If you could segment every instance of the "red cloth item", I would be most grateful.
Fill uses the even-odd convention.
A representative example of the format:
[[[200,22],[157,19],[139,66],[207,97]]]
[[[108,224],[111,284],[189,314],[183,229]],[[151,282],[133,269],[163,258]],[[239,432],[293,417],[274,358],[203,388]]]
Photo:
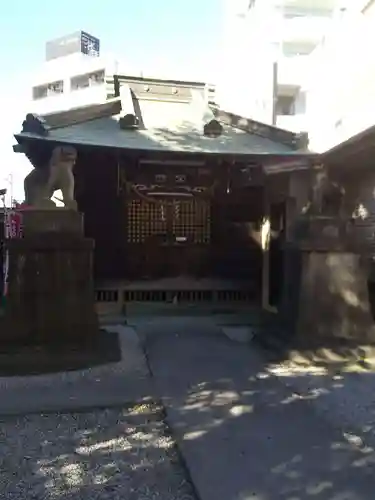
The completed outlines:
[[[33,209],[33,207],[28,205],[25,203],[19,203],[21,204],[17,204],[15,208],[17,210],[26,210]]]
[[[12,210],[6,213],[4,223],[5,221],[5,238],[20,238],[22,235],[22,225],[23,219],[21,211]]]

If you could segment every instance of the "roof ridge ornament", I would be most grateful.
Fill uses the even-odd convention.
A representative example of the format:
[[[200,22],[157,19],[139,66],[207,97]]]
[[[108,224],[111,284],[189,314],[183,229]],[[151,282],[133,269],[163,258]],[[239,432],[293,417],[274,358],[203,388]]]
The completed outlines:
[[[134,100],[133,94],[128,84],[121,84],[120,89],[121,109],[121,113],[119,121],[120,128],[124,130],[135,129],[139,128],[139,119],[135,112],[134,103],[133,98]]]
[[[202,122],[203,126],[203,134],[208,137],[215,138],[219,137],[223,132],[223,127],[221,123],[216,119],[212,110],[209,104],[205,94],[196,89],[192,89],[191,94],[192,98],[191,105],[195,110],[197,114],[200,118]]]
[[[48,136],[50,131],[56,129],[84,123],[89,121],[120,114],[121,108],[121,103],[119,98],[110,99],[101,103],[95,103],[56,111],[40,115],[33,113],[28,113],[22,125],[22,133],[28,133],[41,136]]]
[[[43,136],[47,136],[49,133],[49,127],[45,119],[41,116],[32,113],[28,113],[25,119],[22,124],[22,133],[29,133],[38,135]]]
[[[203,131],[204,135],[208,137],[214,138],[218,137],[222,134],[223,130],[223,128],[219,121],[214,118],[213,119],[209,121],[210,122],[204,124]]]

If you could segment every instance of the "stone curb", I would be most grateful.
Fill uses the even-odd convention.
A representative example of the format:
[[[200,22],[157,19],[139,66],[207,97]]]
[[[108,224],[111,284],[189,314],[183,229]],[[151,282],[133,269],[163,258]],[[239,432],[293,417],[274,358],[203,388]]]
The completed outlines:
[[[113,325],[105,327],[109,331],[118,332],[121,349],[121,362],[114,363],[78,371],[25,377],[0,377],[0,416],[30,413],[51,412],[83,411],[95,408],[113,407],[125,406],[155,399],[153,387],[138,337],[134,329],[120,325]]]

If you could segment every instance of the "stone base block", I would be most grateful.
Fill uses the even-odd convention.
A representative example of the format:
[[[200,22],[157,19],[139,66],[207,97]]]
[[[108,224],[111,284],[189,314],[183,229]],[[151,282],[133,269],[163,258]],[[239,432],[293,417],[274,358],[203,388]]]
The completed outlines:
[[[66,208],[57,207],[50,209],[33,209],[21,210],[23,227],[23,233],[26,238],[31,235],[38,233],[52,232],[71,233],[79,235],[83,235],[84,231],[84,223],[83,214],[73,210],[66,209]]]
[[[367,280],[367,273],[360,256],[354,253],[336,252],[321,252],[307,251],[302,253],[302,258],[298,314],[296,326],[296,338],[329,341],[336,339],[350,340],[360,343],[375,343],[375,326],[370,305]]]

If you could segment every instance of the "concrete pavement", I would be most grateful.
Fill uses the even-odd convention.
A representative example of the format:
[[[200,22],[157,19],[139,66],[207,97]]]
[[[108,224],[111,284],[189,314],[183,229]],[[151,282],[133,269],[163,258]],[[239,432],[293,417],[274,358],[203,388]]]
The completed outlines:
[[[338,399],[343,390],[338,390],[341,381],[334,380],[325,393],[315,391],[313,398],[310,393],[324,384],[322,379],[304,377],[304,385],[291,374],[286,377],[269,366],[254,345],[249,344],[246,332],[230,329],[229,340],[211,318],[168,318],[137,320],[135,327],[144,343],[153,375],[152,380],[134,328],[117,325],[109,326],[121,335],[122,362],[79,372],[33,377],[0,378],[0,413],[7,414],[52,411],[84,411],[92,407],[121,406],[148,398],[162,398],[168,420],[202,500],[370,500],[374,497],[375,485],[374,471],[375,453],[368,445],[346,433],[350,425],[370,423],[366,436],[373,435],[372,397],[366,390],[361,396],[366,402],[365,411],[349,411],[358,403],[359,382],[348,386],[353,393],[340,413]],[[336,398],[328,397],[336,389]]]
[[[198,329],[196,322],[177,319],[160,319],[139,325],[138,329],[145,341],[157,393],[161,395],[166,409],[168,421],[173,430],[202,500],[277,500],[369,500],[374,497],[375,479],[373,472],[375,457],[374,451],[361,443],[348,439],[341,428],[317,411],[314,401],[298,397],[277,377],[268,373],[261,356],[255,349],[230,341],[212,323]]]

